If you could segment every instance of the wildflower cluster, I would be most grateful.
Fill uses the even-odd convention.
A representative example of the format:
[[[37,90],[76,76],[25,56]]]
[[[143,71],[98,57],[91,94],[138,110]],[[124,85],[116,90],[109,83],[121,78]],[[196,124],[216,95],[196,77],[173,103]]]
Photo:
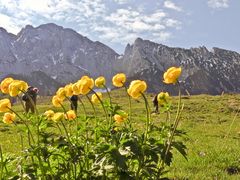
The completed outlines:
[[[181,141],[177,140],[173,137],[182,135],[182,132],[177,130],[181,111],[181,100],[179,104],[176,117],[172,122],[170,118],[168,123],[157,124],[152,120],[150,108],[147,96],[145,93],[147,89],[147,83],[142,80],[133,80],[127,88],[127,78],[125,74],[119,73],[112,78],[112,85],[119,88],[124,87],[129,101],[129,110],[112,100],[111,94],[106,86],[107,80],[102,76],[95,79],[88,76],[82,76],[77,82],[71,83],[59,88],[51,100],[53,107],[42,114],[23,114],[15,112],[8,98],[0,100],[0,112],[4,112],[3,118],[3,122],[7,124],[13,124],[19,128],[20,138],[27,137],[27,143],[22,146],[22,154],[8,163],[2,163],[7,161],[3,157],[0,145],[1,162],[0,160],[0,179],[14,178],[23,179],[28,176],[33,179],[37,179],[43,177],[46,179],[153,179],[161,179],[166,171],[166,166],[170,166],[173,156],[172,151],[174,147],[186,158],[185,146]],[[28,87],[27,83],[23,81],[10,78],[6,78],[1,83],[1,89],[2,93],[12,96],[18,96],[22,93],[25,93]],[[139,99],[142,97],[144,101],[146,118],[144,127],[140,129],[135,126],[136,118],[132,116],[132,103],[131,99]],[[181,73],[181,68],[172,67],[165,72],[163,76],[163,82],[170,84],[179,84],[178,79]],[[78,97],[81,107],[84,113],[66,109],[66,102],[71,103],[70,99],[73,95]],[[164,106],[169,103],[170,95],[166,92],[160,92],[157,97],[158,103]],[[94,87],[101,88],[105,88],[106,93],[96,92]],[[86,110],[86,104],[91,105],[92,111],[88,114],[89,109]],[[100,107],[106,116],[99,115]],[[12,168],[15,164],[19,168]],[[16,121],[21,121],[20,126]],[[171,113],[168,108],[167,113]]]

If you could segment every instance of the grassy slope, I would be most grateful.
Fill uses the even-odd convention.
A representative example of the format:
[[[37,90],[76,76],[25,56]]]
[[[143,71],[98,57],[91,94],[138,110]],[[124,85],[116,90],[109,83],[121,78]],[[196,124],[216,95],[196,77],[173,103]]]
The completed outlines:
[[[185,138],[185,142],[188,148],[188,162],[179,154],[175,153],[174,159],[169,176],[173,178],[184,179],[240,179],[240,174],[228,175],[226,168],[233,166],[240,168],[240,114],[236,115],[237,110],[240,106],[240,95],[232,95],[216,96],[201,95],[197,96],[193,96],[188,99],[182,99],[185,106],[179,127],[187,132],[187,136]],[[9,126],[0,122],[0,144],[2,145],[4,152],[19,152],[20,140],[16,129],[13,125]],[[134,101],[132,107],[133,111],[132,115],[135,127],[140,127],[144,124],[145,114],[144,103],[141,98],[140,102]],[[113,97],[113,101],[117,103],[127,110],[128,108],[128,100],[126,94],[121,90],[111,92]],[[49,98],[41,98],[38,102],[38,108],[41,113],[48,109],[54,109],[51,104]],[[161,114],[157,115],[153,113],[152,120],[156,123],[165,120],[165,115]],[[88,113],[93,113],[86,98],[83,98]],[[177,102],[177,98],[173,98],[172,101],[174,109],[176,111]],[[17,104],[13,108],[18,111],[22,111],[21,105]],[[102,110],[99,106],[98,111],[99,114],[104,115]],[[79,105],[80,113],[83,113],[80,103]],[[152,108],[151,99],[149,94],[149,102]],[[175,114],[173,110],[172,115],[173,119]],[[68,106],[69,102],[65,102],[66,106]]]

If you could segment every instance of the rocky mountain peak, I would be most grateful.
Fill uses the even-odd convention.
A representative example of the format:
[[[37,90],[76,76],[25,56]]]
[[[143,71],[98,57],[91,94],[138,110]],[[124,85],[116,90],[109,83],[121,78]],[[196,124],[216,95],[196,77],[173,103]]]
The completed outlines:
[[[167,91],[173,94],[178,92],[174,86],[162,84],[163,73],[171,66],[181,66],[183,70],[180,80],[182,83],[183,92],[187,92],[191,94],[207,93],[214,94],[219,94],[223,92],[240,92],[240,55],[239,53],[218,48],[214,48],[209,51],[206,47],[202,46],[188,49],[170,47],[147,40],[137,38],[132,45],[127,44],[124,54],[120,56],[111,48],[98,41],[93,41],[71,29],[62,27],[51,23],[35,27],[28,25],[19,32],[16,36],[8,32],[4,29],[0,27],[0,80],[10,74],[27,79],[31,83],[42,88],[41,94],[52,94],[58,86],[71,82],[75,82],[83,75],[88,75],[94,78],[101,75],[106,77],[109,88],[111,85],[111,80],[113,75],[120,72],[126,73],[128,77],[128,81],[135,79],[141,79],[147,81],[148,85],[148,91],[152,92]],[[54,86],[54,88],[49,87]]]

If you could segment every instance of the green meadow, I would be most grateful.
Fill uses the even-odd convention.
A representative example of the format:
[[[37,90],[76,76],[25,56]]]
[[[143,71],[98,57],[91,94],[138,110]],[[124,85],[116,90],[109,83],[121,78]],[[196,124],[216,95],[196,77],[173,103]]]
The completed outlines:
[[[187,148],[187,161],[178,151],[173,151],[173,161],[170,167],[167,168],[168,172],[166,176],[171,179],[240,179],[240,95],[234,94],[226,94],[219,96],[212,96],[203,94],[205,95],[185,96],[182,97],[182,102],[184,105],[179,124],[177,129],[186,132],[182,140]],[[12,153],[15,154],[21,154],[21,140],[16,126],[12,124],[8,125],[0,121],[0,144],[4,154]],[[143,98],[138,99],[140,100],[132,100],[132,125],[140,131],[144,131],[143,127],[146,120],[146,111]],[[117,104],[127,111],[128,109],[128,98],[124,89],[116,90],[110,92],[113,102]],[[38,97],[37,103],[37,107],[39,114],[43,114],[47,110],[51,109],[55,111],[62,111],[62,109],[53,107],[51,101],[51,97]],[[162,112],[160,107],[160,114],[151,113],[151,122],[154,124],[159,124],[167,119],[166,114]],[[178,99],[178,97],[171,97],[171,102],[172,106],[171,110],[170,121],[174,119],[176,114]],[[91,105],[85,96],[81,98],[88,114],[92,114],[93,112]],[[11,107],[18,112],[23,112],[23,109],[19,101]],[[100,116],[104,117],[104,112],[99,104],[96,108],[96,113]],[[150,110],[154,109],[151,100],[153,96],[152,94],[147,94],[147,98],[150,105]],[[84,112],[81,104],[79,102],[78,107],[78,116],[82,116]],[[64,105],[67,110],[70,107],[69,102],[65,100]],[[23,143],[27,141],[27,137],[23,137]],[[103,99],[107,99],[108,98],[106,94],[104,94]],[[81,118],[79,118],[77,123],[81,123]],[[54,127],[51,131],[57,131]],[[17,124],[17,126],[24,126],[21,124]],[[1,113],[1,119],[3,114]]]

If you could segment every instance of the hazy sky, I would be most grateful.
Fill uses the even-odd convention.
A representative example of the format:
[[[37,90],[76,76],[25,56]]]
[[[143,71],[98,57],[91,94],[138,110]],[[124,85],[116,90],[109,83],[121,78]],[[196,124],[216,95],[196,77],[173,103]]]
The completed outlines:
[[[0,0],[0,26],[4,28],[9,32],[16,34],[26,25],[30,24],[35,27],[39,25],[52,22],[65,27],[71,28],[94,41],[100,41],[113,49],[122,54],[127,43],[132,44],[137,37],[139,37],[170,46],[188,48],[192,47],[205,46],[208,48],[217,47],[236,51],[240,52],[240,0]]]

